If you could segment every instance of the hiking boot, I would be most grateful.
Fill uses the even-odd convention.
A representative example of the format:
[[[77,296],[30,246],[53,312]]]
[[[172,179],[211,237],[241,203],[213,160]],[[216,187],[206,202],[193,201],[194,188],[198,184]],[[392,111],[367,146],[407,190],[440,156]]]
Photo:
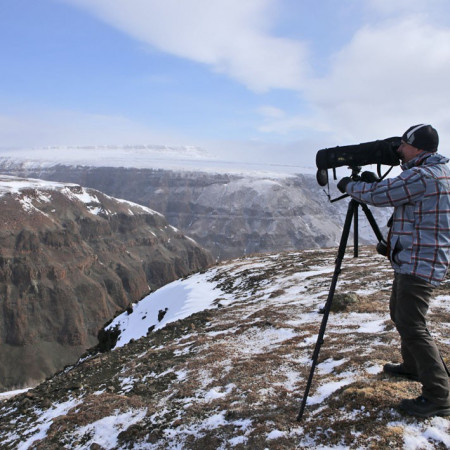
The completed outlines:
[[[438,405],[427,399],[422,396],[420,396],[415,399],[407,399],[401,401],[399,407],[407,414],[420,417],[425,418],[433,416],[450,416],[450,404],[445,406]]]
[[[403,377],[411,380],[418,381],[418,376],[415,374],[404,370],[403,365],[401,364],[396,364],[388,363],[384,365],[383,369],[384,373],[395,376]]]

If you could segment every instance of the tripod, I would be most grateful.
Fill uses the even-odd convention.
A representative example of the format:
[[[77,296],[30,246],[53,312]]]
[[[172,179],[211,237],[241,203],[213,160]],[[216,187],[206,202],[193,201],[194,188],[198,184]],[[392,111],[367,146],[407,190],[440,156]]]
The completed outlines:
[[[366,204],[360,203],[353,199],[349,203],[346,216],[337,256],[335,263],[335,268],[326,303],[323,309],[323,317],[317,340],[312,358],[312,364],[308,380],[297,419],[297,421],[301,421],[305,408],[307,399],[311,385],[321,346],[324,342],[324,336],[327,323],[339,274],[340,274],[342,261],[344,256],[351,227],[352,221],[354,221],[354,257],[358,257],[358,207],[362,208],[379,242],[384,241],[382,234],[370,210]]]

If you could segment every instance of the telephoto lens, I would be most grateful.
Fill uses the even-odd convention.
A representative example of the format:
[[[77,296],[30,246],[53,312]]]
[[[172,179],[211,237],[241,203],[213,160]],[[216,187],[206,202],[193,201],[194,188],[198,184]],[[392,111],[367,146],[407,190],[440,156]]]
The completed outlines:
[[[401,143],[401,137],[392,137],[383,140],[379,140],[355,145],[341,146],[319,150],[316,155],[316,165],[318,170],[325,170],[345,166],[355,167],[356,166],[362,166],[370,164],[379,164],[393,166],[400,164],[400,159],[397,151]]]

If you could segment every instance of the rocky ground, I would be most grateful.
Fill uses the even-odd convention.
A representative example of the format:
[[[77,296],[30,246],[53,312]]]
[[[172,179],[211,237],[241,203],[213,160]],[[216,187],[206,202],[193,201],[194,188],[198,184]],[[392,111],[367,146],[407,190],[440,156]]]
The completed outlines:
[[[311,364],[311,357],[322,318],[318,311],[326,299],[334,267],[335,249],[262,255],[226,262],[204,273],[204,283],[217,289],[217,298],[211,307],[106,353],[94,353],[33,389],[4,401],[0,406],[0,437],[2,448],[37,449],[150,449],[187,448],[191,449],[389,448],[424,449],[450,448],[450,418],[419,419],[406,416],[397,407],[400,400],[420,394],[420,385],[415,382],[388,377],[381,372],[385,361],[399,361],[398,336],[388,317],[388,304],[392,273],[385,259],[365,247],[357,260],[346,254],[335,297],[335,310],[331,313],[303,421],[296,420]],[[448,279],[435,293],[429,315],[430,329],[445,359],[449,363],[450,283]],[[338,302],[347,293],[352,293],[347,304]]]

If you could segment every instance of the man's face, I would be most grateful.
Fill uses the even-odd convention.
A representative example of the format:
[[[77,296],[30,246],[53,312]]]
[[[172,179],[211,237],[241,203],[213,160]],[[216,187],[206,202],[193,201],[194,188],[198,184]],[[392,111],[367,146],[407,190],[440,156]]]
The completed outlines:
[[[403,163],[407,163],[409,161],[415,158],[421,151],[415,147],[401,140],[401,144],[398,149],[397,152],[399,156]]]

